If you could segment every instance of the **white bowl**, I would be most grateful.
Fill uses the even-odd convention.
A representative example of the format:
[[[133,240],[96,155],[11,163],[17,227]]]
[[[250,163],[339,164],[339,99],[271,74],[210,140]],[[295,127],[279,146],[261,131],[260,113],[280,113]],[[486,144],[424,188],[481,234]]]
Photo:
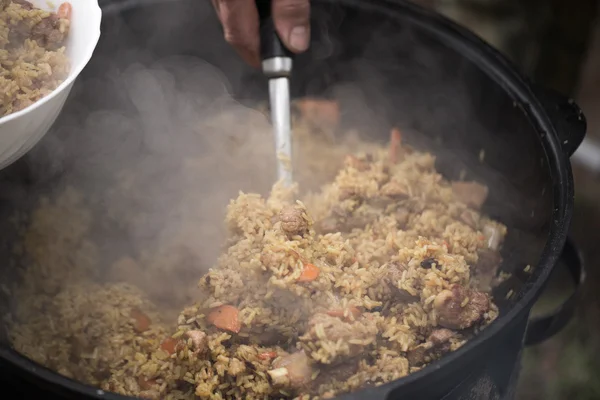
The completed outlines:
[[[66,44],[66,52],[71,64],[70,72],[66,80],[51,93],[24,109],[0,118],[0,169],[5,167],[17,160],[31,149],[48,131],[60,113],[76,78],[87,64],[91,58],[100,36],[100,26],[102,13],[97,0],[69,0],[72,6],[72,12],[70,32]],[[48,10],[50,9],[47,0],[28,0],[37,7]],[[56,8],[62,1],[58,0],[53,3]]]

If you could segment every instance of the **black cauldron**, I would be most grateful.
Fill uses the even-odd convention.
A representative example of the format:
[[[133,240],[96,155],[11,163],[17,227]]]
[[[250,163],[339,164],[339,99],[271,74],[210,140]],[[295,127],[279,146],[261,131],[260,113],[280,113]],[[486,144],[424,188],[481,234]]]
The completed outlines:
[[[452,180],[461,176],[488,183],[490,195],[484,211],[510,228],[503,250],[503,270],[512,276],[493,291],[501,310],[501,317],[465,346],[418,372],[397,381],[343,396],[348,399],[450,399],[511,398],[523,346],[538,343],[557,332],[568,320],[577,299],[577,292],[550,316],[529,320],[530,312],[555,267],[567,267],[578,286],[584,277],[580,256],[567,237],[573,210],[573,182],[569,159],[585,135],[586,121],[574,101],[542,88],[523,77],[507,59],[471,33],[440,16],[405,1],[314,0],[313,5],[313,43],[309,52],[297,57],[292,84],[293,96],[337,97],[343,109],[355,107],[358,95],[363,108],[360,118],[351,113],[343,114],[343,124],[369,132],[372,140],[385,140],[390,126],[400,126],[407,142],[437,154],[437,169]],[[243,64],[221,38],[219,27],[207,1],[191,0],[156,1],[108,0],[102,2],[104,17],[101,41],[91,62],[78,81],[64,111],[51,132],[30,154],[0,173],[0,214],[5,221],[15,211],[25,209],[75,165],[66,153],[78,150],[75,145],[56,156],[56,140],[63,126],[75,123],[73,118],[100,109],[127,108],[117,87],[103,86],[100,97],[98,76],[136,61],[147,63],[168,56],[179,55],[199,57],[218,67],[229,79],[230,91],[241,103],[267,100],[267,85],[263,76]],[[11,349],[4,333],[0,333],[0,372],[12,382],[27,382],[25,386],[44,389],[46,398],[124,398],[72,381],[37,365]],[[102,134],[80,131],[77,146],[102,146]],[[0,297],[2,311],[9,310],[14,299]],[[9,251],[10,235],[5,233],[0,255]],[[2,262],[3,279],[10,279],[9,263]],[[522,272],[530,264],[532,273]]]

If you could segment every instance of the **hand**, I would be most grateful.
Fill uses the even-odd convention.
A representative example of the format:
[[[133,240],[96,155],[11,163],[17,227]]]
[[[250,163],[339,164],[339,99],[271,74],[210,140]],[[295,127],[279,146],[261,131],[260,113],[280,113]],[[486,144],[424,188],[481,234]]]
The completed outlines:
[[[260,56],[259,19],[256,7],[255,0],[212,0],[218,16],[223,26],[226,41],[233,46],[244,60],[249,64],[256,67],[260,66]],[[272,15],[275,27],[284,45],[291,51],[295,53],[303,52],[308,48],[310,39],[310,0],[272,0]]]

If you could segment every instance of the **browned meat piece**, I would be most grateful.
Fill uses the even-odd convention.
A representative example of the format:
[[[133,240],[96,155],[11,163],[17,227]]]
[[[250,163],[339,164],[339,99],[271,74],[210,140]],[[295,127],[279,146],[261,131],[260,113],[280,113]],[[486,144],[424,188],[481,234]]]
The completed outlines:
[[[331,382],[344,382],[357,373],[359,369],[359,363],[360,359],[351,359],[346,362],[330,366],[324,366],[320,368],[320,372],[312,383],[311,383],[309,392],[316,396],[319,392],[319,386],[323,385],[327,385]],[[327,398],[329,397],[321,396],[323,398]]]
[[[290,240],[294,236],[301,236],[305,234],[308,230],[308,222],[304,216],[304,211],[300,208],[296,206],[286,206],[280,211],[279,215],[279,219],[281,222],[281,228]]]
[[[332,210],[331,215],[316,223],[315,228],[318,232],[323,234],[341,232],[343,233],[350,232],[354,229],[360,229],[364,228],[369,224],[373,222],[377,219],[378,215],[376,212],[360,213],[350,213],[340,209],[336,210]]]
[[[206,333],[200,330],[191,330],[186,332],[186,336],[192,341],[192,345],[194,352],[198,354],[203,352],[207,349],[208,343],[208,339]]]
[[[69,22],[60,18],[56,14],[52,14],[48,17],[43,19],[31,29],[31,36],[33,40],[37,41],[39,45],[48,49],[57,49],[63,46],[69,30]]]
[[[487,186],[481,184],[476,182],[452,182],[452,189],[455,196],[459,201],[474,209],[479,209],[483,204],[486,200],[489,192]]]
[[[479,216],[477,212],[473,210],[467,209],[461,213],[459,219],[468,226],[474,229],[477,229],[477,225],[479,220]]]
[[[404,270],[406,270],[406,266],[401,264],[397,262],[388,263],[385,277],[383,278],[394,295],[396,301],[401,302],[409,303],[414,302],[418,300],[418,296],[413,296],[405,290],[399,288],[398,283],[401,279]]]
[[[480,249],[478,252],[478,260],[475,266],[476,271],[478,272],[495,275],[498,269],[502,262],[502,257],[500,252],[494,250],[488,249]]]
[[[273,330],[264,330],[256,335],[250,338],[251,342],[259,344],[263,346],[272,346],[286,339],[280,332]]]
[[[312,349],[315,344],[319,347],[325,343],[333,345],[340,343],[344,346],[338,348],[334,355],[327,352],[325,356],[318,352],[311,352],[310,355],[322,364],[334,364],[360,355],[370,344],[374,343],[378,332],[377,327],[368,318],[369,313],[356,320],[352,321],[348,321],[338,317],[333,316],[326,314],[320,313],[315,315],[309,320],[308,329],[300,338],[300,342],[306,345],[307,349]]]
[[[438,329],[433,331],[428,338],[428,341],[432,343],[437,346],[437,345],[441,345],[449,342],[452,337],[456,336],[455,332],[451,331],[452,330],[441,328],[443,329]]]
[[[311,382],[314,370],[310,359],[303,350],[295,353],[291,354],[275,359],[272,365],[274,369],[267,371],[274,385],[279,386],[290,387],[296,389],[301,389]]]
[[[494,279],[502,262],[502,258],[499,252],[489,249],[480,249],[478,252],[478,260],[473,269],[472,270],[472,276],[473,280],[476,284],[477,289],[484,291],[490,291]]]
[[[392,180],[387,183],[381,187],[380,193],[385,196],[392,198],[396,200],[407,198],[409,194],[407,188],[403,186],[403,185],[396,181]]]
[[[425,343],[420,344],[407,353],[407,358],[410,364],[414,366],[419,366],[437,359],[450,350],[450,341],[456,334],[448,329],[439,329],[432,332]]]
[[[499,250],[503,240],[504,240],[504,233],[499,225],[493,222],[487,222],[483,227],[483,233],[486,239],[487,244],[488,248],[495,251]]]
[[[419,366],[423,364],[427,363],[431,361],[429,354],[433,347],[432,343],[426,342],[417,346],[411,350],[407,352],[407,358],[411,366]]]
[[[486,294],[465,288],[459,285],[454,285],[451,290],[445,290],[439,293],[435,299],[433,305],[439,316],[439,324],[444,327],[452,329],[465,329],[470,327],[477,323],[490,308],[489,300]]]
[[[367,170],[371,167],[367,161],[352,155],[347,155],[344,161],[345,166],[348,167],[356,169],[358,171],[362,172]]]

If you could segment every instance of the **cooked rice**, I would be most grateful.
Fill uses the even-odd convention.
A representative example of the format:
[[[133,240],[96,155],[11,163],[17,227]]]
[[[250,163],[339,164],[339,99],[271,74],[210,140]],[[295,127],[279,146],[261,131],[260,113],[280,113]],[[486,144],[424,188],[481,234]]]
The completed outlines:
[[[496,254],[484,232],[499,232],[502,241],[507,228],[467,206],[434,168],[434,156],[403,146],[398,150],[397,163],[392,164],[386,148],[354,140],[327,150],[330,159],[321,158],[320,171],[338,171],[320,190],[300,196],[297,187],[286,188],[276,183],[268,197],[243,192],[229,204],[225,220],[228,233],[225,250],[211,270],[201,278],[195,301],[182,310],[172,325],[162,304],[153,304],[140,289],[127,284],[104,281],[96,275],[104,263],[93,234],[94,216],[77,190],[70,188],[50,199],[44,199],[30,217],[18,252],[28,259],[21,284],[11,289],[19,307],[7,318],[13,345],[18,351],[53,370],[108,391],[151,399],[235,398],[240,399],[290,398],[329,398],[370,385],[378,385],[406,376],[462,345],[498,316],[494,303],[464,327],[450,329],[451,337],[441,350],[430,351],[434,334],[449,323],[436,304],[456,287],[469,289],[459,306],[466,309],[484,296],[499,265],[484,268],[483,255]],[[145,273],[140,264],[163,263],[165,283],[174,272],[162,249],[149,249],[137,258],[127,255],[106,267],[140,276]],[[235,306],[240,330],[219,328],[210,315],[220,306]],[[291,367],[281,363],[293,354],[306,357],[309,373],[302,385],[295,385]],[[325,234],[324,223],[332,218],[353,226],[337,226],[340,230]],[[318,269],[317,277],[303,278],[307,262]],[[292,206],[297,219],[290,221],[279,214]],[[138,330],[140,314],[149,326]],[[128,281],[125,275],[111,276],[113,281]],[[194,335],[207,335],[201,346]],[[403,193],[391,194],[396,183]],[[345,154],[356,153],[343,163]]]
[[[4,116],[23,109],[49,94],[61,84],[68,75],[70,68],[69,61],[65,53],[64,43],[69,31],[70,21],[65,18],[59,18],[56,14],[36,8],[24,0],[1,0],[0,5],[0,91],[1,95],[0,110],[0,117]]]

